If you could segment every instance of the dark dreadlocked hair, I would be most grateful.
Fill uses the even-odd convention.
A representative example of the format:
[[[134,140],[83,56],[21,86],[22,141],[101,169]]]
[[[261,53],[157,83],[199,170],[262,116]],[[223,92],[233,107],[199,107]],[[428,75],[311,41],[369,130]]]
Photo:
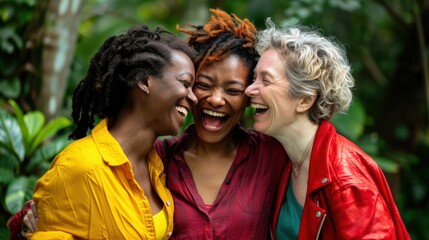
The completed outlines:
[[[72,118],[77,127],[74,130],[68,137],[72,139],[78,139],[86,136],[88,129],[94,128],[94,115],[100,118],[115,117],[123,106],[128,92],[140,81],[146,79],[150,76],[162,77],[164,67],[171,64],[172,51],[175,50],[181,51],[190,57],[192,61],[195,61],[196,54],[195,50],[178,37],[160,27],[154,29],[150,29],[145,25],[129,28],[127,33],[116,36],[112,36],[105,41],[96,54],[92,57],[87,74],[74,90],[72,104]]]
[[[177,26],[178,31],[182,32],[188,35],[187,43],[198,51],[198,55],[194,63],[197,70],[196,75],[204,65],[219,61],[230,55],[236,55],[246,63],[251,73],[248,80],[250,85],[253,75],[253,70],[256,65],[258,57],[259,56],[254,47],[256,35],[256,27],[247,19],[241,19],[233,14],[231,15],[219,9],[210,9],[212,15],[210,21],[206,24],[202,26],[188,25],[191,29],[185,29]]]

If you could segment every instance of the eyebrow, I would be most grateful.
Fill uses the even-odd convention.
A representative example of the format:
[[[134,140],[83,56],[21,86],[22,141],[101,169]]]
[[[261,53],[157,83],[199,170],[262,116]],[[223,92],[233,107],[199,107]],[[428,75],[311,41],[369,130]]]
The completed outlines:
[[[185,73],[181,73],[177,76],[180,76],[189,75],[192,81],[194,79],[193,75],[189,72],[183,72]]]
[[[262,70],[260,74],[264,76],[268,76],[272,78],[275,78],[274,75],[273,75],[268,71],[264,70],[263,72]],[[255,68],[254,73],[254,75],[256,75],[256,71],[257,72]]]
[[[226,85],[230,85],[237,84],[243,86],[241,87],[246,87],[246,84],[241,81],[232,79],[226,81]],[[199,74],[198,77],[206,78],[207,79],[212,82],[213,82],[213,78],[208,75],[204,74]]]

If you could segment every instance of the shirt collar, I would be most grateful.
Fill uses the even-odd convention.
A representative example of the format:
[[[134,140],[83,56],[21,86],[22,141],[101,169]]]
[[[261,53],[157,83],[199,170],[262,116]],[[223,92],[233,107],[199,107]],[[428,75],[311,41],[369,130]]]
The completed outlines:
[[[113,166],[118,166],[123,164],[129,161],[118,142],[116,140],[107,129],[107,119],[103,119],[92,131],[92,137],[103,159],[108,165]]]
[[[243,139],[238,149],[237,154],[238,159],[236,159],[234,163],[237,164],[246,159],[250,152],[254,143],[255,143],[255,138],[257,134],[256,132],[243,128],[241,125],[237,124],[233,130],[232,130],[238,139]],[[186,128],[184,132],[177,137],[170,139],[170,145],[173,144],[174,146],[172,150],[176,160],[180,163],[185,164],[185,161],[183,157],[183,145],[187,142],[189,138],[193,137],[197,134],[195,129],[195,125],[191,124]]]

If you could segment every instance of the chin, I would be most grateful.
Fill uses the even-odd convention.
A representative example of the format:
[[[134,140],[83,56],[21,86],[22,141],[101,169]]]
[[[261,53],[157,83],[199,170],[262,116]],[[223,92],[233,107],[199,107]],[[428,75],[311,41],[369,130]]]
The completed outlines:
[[[263,131],[267,129],[264,129],[262,125],[259,123],[259,124],[255,122],[253,126],[254,129],[259,132],[266,133]]]

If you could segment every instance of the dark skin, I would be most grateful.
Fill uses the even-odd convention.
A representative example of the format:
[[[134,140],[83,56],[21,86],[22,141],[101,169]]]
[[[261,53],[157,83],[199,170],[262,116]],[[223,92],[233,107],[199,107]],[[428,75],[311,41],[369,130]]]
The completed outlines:
[[[162,209],[163,205],[151,184],[148,166],[147,158],[149,151],[153,148],[153,144],[158,136],[167,134],[176,135],[182,123],[185,116],[177,110],[177,106],[184,107],[189,110],[192,105],[196,103],[196,98],[192,91],[192,87],[194,79],[194,73],[193,64],[189,58],[184,54],[175,50],[173,53],[173,64],[164,69],[165,73],[161,78],[151,76],[134,87],[131,91],[128,98],[128,102],[120,112],[109,130],[121,146],[131,164],[135,179],[143,190],[151,206],[152,214],[156,214]],[[163,91],[169,90],[167,96]]]
[[[180,127],[184,120],[185,114],[177,109],[178,107],[190,111],[191,106],[195,105],[197,100],[192,90],[193,85],[195,80],[194,75],[194,66],[191,60],[184,53],[177,51],[173,51],[172,64],[164,69],[165,73],[162,78],[151,76],[147,79],[143,79],[140,83],[135,85],[128,94],[126,103],[116,117],[109,119],[109,131],[119,144],[127,157],[131,165],[135,179],[144,192],[145,196],[150,203],[152,214],[160,212],[163,207],[163,203],[155,191],[151,184],[148,166],[147,158],[149,151],[153,148],[153,144],[158,136],[165,135],[176,135]],[[23,220],[24,224],[28,226],[30,232],[34,232],[37,225],[37,211],[33,201],[31,210],[27,212]],[[164,93],[168,88],[168,94]]]
[[[244,93],[245,88],[249,85],[248,79],[251,72],[249,68],[239,57],[233,55],[227,57],[220,61],[204,67],[201,69],[200,74],[195,81],[194,92],[198,100],[198,104],[193,109],[197,133],[195,137],[191,137],[184,152],[185,159],[192,173],[195,184],[198,192],[205,204],[212,204],[215,200],[232,164],[235,159],[240,141],[233,134],[233,129],[239,121],[245,109],[248,102],[248,98]],[[150,185],[149,176],[147,170],[147,164],[144,160],[148,150],[143,148],[141,144],[136,145],[132,145],[125,147],[126,142],[138,136],[134,131],[130,130],[122,140],[118,140],[118,142],[124,141],[123,147],[133,166],[139,166],[139,169],[133,169],[136,179],[144,191],[152,207],[152,213],[158,212],[162,206],[159,199]],[[206,115],[201,112],[204,110],[209,110],[213,113],[222,114],[226,114],[226,120],[217,129],[213,130],[207,123],[202,120]],[[131,116],[127,112],[123,112],[124,118]],[[143,95],[135,90],[135,97]]]
[[[186,161],[191,171],[198,192],[205,204],[211,205],[215,200],[232,164],[236,157],[240,140],[235,137],[233,130],[244,112],[247,102],[248,97],[244,94],[244,90],[248,84],[248,77],[250,73],[249,67],[238,57],[234,55],[230,55],[219,61],[206,66],[203,66],[198,74],[194,88],[194,92],[198,100],[198,104],[193,108],[193,112],[196,128],[196,136],[191,138],[190,142],[186,143],[186,148],[184,155]],[[212,118],[212,121],[206,120]]]

